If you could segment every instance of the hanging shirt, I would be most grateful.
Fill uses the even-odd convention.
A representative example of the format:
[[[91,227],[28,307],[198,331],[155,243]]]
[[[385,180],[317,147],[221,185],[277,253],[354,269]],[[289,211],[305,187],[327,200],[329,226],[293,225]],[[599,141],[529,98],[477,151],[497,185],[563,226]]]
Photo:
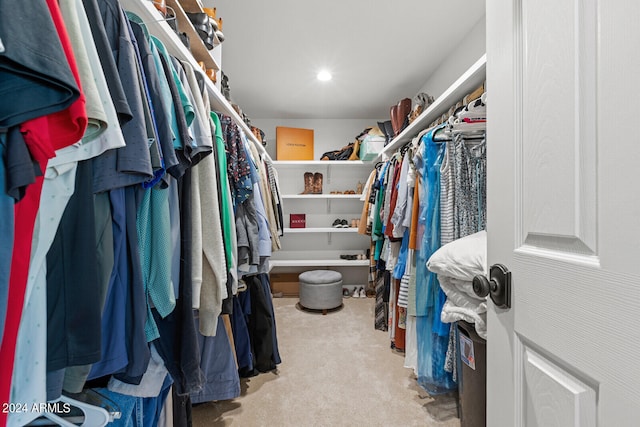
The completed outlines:
[[[161,65],[163,69],[172,98],[171,100],[172,110],[172,128],[174,136],[174,149],[182,149],[184,145],[182,138],[183,133],[182,126],[187,127],[193,120],[195,116],[194,108],[191,104],[176,70],[165,46],[158,38],[151,36],[152,43],[158,52]]]
[[[67,109],[81,94],[64,51],[50,12],[43,1],[35,4],[18,0],[1,0],[0,8],[4,13],[0,14],[0,38],[4,47],[0,60],[0,101],[0,127],[12,127],[30,120]]]
[[[227,263],[227,269],[231,272],[235,285],[231,287],[237,290],[237,243],[236,226],[227,171],[227,162],[223,137],[219,118],[216,113],[211,113],[210,116],[214,124],[215,132],[215,142],[216,146],[218,163],[217,167],[220,174],[221,194],[221,216],[224,235],[225,247],[225,256]]]
[[[468,144],[462,136],[458,135],[454,141],[455,195],[454,224],[454,238],[458,238],[473,234],[485,228],[486,197],[486,145],[483,139],[476,144]]]
[[[84,10],[90,27],[89,32],[96,48],[96,53],[99,58],[101,71],[102,70],[109,89],[110,98],[115,108],[120,124],[123,125],[131,120],[133,116],[128,102],[113,54],[112,50],[100,12],[97,0],[82,0]]]
[[[136,47],[130,33],[128,22],[117,0],[106,0],[98,2],[99,12],[113,59],[117,67],[118,73],[132,118],[121,126],[122,132],[127,146],[114,150],[108,150],[94,160],[94,192],[101,192],[136,184],[152,179],[153,173],[144,109],[145,97],[139,76]]]
[[[228,174],[230,178],[232,196],[236,207],[249,198],[253,190],[253,186],[250,175],[250,168],[246,153],[243,148],[240,136],[240,130],[235,122],[229,116],[222,116],[220,120],[222,125],[223,135],[226,144],[227,152],[227,156]]]
[[[136,40],[139,51],[143,74],[147,86],[150,106],[165,170],[171,173],[171,169],[179,164],[175,154],[173,142],[173,134],[171,128],[171,114],[172,106],[171,96],[162,67],[157,67],[160,63],[158,51],[150,40],[148,32],[141,19],[130,12],[126,12],[130,20],[130,25]],[[153,182],[148,185],[153,186]]]
[[[10,402],[10,392],[18,331],[22,313],[28,275],[33,233],[44,177],[40,177],[27,190],[26,197],[14,206],[15,224],[14,233],[15,237],[12,258],[8,299],[13,303],[7,307],[4,335],[0,348],[0,402]],[[21,132],[33,158],[40,163],[40,170],[45,170],[49,158],[53,157],[54,150],[63,148],[80,140],[86,128],[87,122],[83,93],[64,110],[30,120],[21,124]],[[80,81],[71,46],[57,2],[53,0],[48,0],[47,5],[55,26],[55,33],[50,33],[48,37],[59,37],[68,63],[77,85],[81,92]],[[0,412],[0,425],[6,425],[7,413]],[[50,70],[38,70],[44,74]]]
[[[156,187],[145,190],[138,210],[137,221],[138,239],[140,247],[140,257],[142,269],[144,286],[147,297],[147,317],[145,331],[148,343],[158,338],[159,334],[151,313],[151,302],[164,318],[173,311],[176,303],[172,278],[171,263],[167,261],[173,257],[172,249],[170,213],[169,206],[169,189]]]
[[[441,244],[444,245],[451,242],[456,239],[454,223],[455,197],[455,185],[454,152],[454,147],[455,143],[452,141],[447,141],[440,173],[441,178],[440,182],[441,190]]]
[[[13,250],[14,232],[14,211],[13,211],[15,200],[10,196],[4,192],[0,191],[0,230],[0,261],[0,341],[1,343],[4,330],[6,313],[8,300],[9,283],[11,260],[11,255]],[[0,188],[7,188],[7,171],[5,165],[5,149],[6,145],[5,140],[6,135],[0,132]]]
[[[83,140],[90,141],[94,139],[104,131],[107,126],[107,118],[101,96],[97,87],[95,74],[100,72],[104,81],[104,76],[99,61],[94,71],[91,67],[97,64],[90,64],[88,48],[89,46],[95,54],[95,46],[90,31],[88,34],[83,32],[80,24],[80,20],[76,2],[72,0],[58,2],[69,35],[77,66],[80,80],[86,100],[85,106],[88,118],[88,122],[83,136]],[[83,14],[83,20],[86,21],[86,17],[81,2],[79,12]]]
[[[189,91],[193,99],[193,105],[196,113],[194,119],[189,127],[192,138],[188,156],[193,164],[197,164],[202,158],[211,153],[213,145],[212,134],[206,106],[196,78],[196,74],[190,63],[184,61],[182,63],[186,77],[185,88],[188,84]]]
[[[403,157],[401,170],[397,185],[397,195],[395,207],[392,213],[390,222],[394,225],[392,236],[395,238],[401,238],[403,235],[406,228],[403,224],[406,211],[409,190],[407,177],[408,177],[410,162],[408,158],[409,154],[408,150],[404,157]]]
[[[193,307],[200,310],[200,332],[207,337],[216,334],[217,319],[222,309],[222,301],[228,296],[226,285],[227,278],[224,246],[217,186],[216,167],[214,156],[207,156],[191,169],[192,173],[192,247]]]
[[[14,401],[26,402],[34,398],[33,403],[42,401],[46,396],[44,369],[47,365],[46,336],[47,312],[47,278],[46,259],[42,254],[46,254],[50,247],[62,215],[74,189],[77,162],[91,158],[107,150],[124,146],[124,142],[114,105],[111,101],[104,75],[102,71],[82,2],[78,0],[59,2],[68,29],[76,34],[84,34],[85,43],[74,44],[75,56],[84,58],[84,70],[80,68],[81,76],[85,73],[84,79],[90,78],[94,92],[89,101],[100,104],[100,109],[104,114],[104,123],[98,122],[93,130],[89,125],[82,141],[56,152],[56,157],[49,161],[41,198],[40,215],[36,221],[33,254],[25,297],[25,308],[23,313],[16,352],[18,360],[14,368],[13,380],[15,385],[12,394]],[[47,213],[48,222],[43,223],[41,216],[43,211]],[[44,344],[44,350],[33,348],[38,343]],[[15,422],[19,423],[24,422],[25,418],[16,417]],[[84,55],[78,53],[78,49],[85,49]],[[64,306],[58,306],[57,311],[64,311]],[[99,327],[93,334],[100,333]]]

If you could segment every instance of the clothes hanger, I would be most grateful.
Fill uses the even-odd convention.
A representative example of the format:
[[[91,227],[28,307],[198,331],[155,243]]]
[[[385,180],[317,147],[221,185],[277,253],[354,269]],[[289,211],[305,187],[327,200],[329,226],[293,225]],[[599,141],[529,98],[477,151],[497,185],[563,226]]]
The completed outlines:
[[[449,131],[453,134],[461,133],[465,135],[474,136],[480,134],[484,134],[486,131],[486,122],[476,122],[472,123],[462,122],[452,124]]]
[[[438,129],[435,130],[432,136],[433,141],[437,143],[447,142],[452,140],[450,130],[447,126],[443,126]]]
[[[48,403],[56,403],[60,402],[72,406],[81,410],[84,416],[84,420],[80,426],[85,427],[103,427],[113,420],[113,418],[106,409],[70,398],[70,397],[63,395],[59,398]],[[64,427],[78,427],[78,425],[70,422],[62,416],[52,412],[44,412],[42,416]]]

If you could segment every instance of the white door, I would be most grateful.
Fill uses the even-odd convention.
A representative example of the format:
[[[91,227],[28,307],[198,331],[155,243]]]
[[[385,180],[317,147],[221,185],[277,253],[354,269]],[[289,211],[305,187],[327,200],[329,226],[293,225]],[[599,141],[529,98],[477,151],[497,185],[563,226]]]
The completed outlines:
[[[487,0],[488,176],[488,263],[503,263],[512,273],[512,307],[508,310],[491,306],[488,316],[487,425],[491,427],[640,426],[640,3],[636,0],[601,1],[595,0]]]

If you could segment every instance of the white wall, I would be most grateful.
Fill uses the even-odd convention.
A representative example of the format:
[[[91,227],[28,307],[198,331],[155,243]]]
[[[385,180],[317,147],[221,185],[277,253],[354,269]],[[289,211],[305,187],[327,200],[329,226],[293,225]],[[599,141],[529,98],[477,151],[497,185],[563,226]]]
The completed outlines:
[[[314,159],[319,160],[321,155],[325,152],[338,149],[352,142],[357,135],[366,128],[376,126],[377,119],[252,119],[252,125],[261,129],[265,132],[268,144],[266,148],[268,153],[273,159],[277,159],[276,154],[276,127],[280,126],[310,129],[314,129]]]
[[[419,92],[424,92],[431,95],[435,98],[439,96],[461,75],[486,52],[486,20],[484,15],[470,31],[461,42],[438,67],[425,83]],[[452,29],[455,29],[455,20],[452,20]]]

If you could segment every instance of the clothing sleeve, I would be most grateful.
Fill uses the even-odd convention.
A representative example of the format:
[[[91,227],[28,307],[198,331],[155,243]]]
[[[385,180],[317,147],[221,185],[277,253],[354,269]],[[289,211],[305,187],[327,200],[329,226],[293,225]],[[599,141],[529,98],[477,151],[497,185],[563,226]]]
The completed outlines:
[[[222,301],[228,296],[226,287],[227,275],[220,209],[215,168],[215,160],[213,156],[207,156],[196,166],[201,169],[199,174],[201,207],[203,264],[202,283],[200,298],[200,332],[206,336],[212,336],[216,334],[217,322],[222,309]]]

